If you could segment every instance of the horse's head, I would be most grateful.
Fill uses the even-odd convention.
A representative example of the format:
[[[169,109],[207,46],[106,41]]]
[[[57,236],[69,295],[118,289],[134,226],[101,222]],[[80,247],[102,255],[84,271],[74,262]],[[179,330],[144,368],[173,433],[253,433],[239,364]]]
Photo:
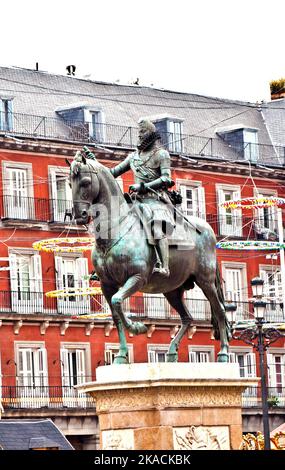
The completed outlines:
[[[99,193],[99,185],[98,174],[99,166],[95,159],[86,158],[84,152],[78,151],[75,155],[74,159],[70,165],[70,184],[72,189],[72,193],[75,221],[80,225],[84,225],[88,223],[90,219],[90,211],[92,204],[94,204]]]

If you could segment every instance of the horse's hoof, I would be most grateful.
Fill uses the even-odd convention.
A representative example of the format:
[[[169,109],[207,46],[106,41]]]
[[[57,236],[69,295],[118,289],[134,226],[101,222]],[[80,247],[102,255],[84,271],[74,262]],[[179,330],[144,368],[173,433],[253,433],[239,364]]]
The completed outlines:
[[[167,353],[166,356],[166,362],[178,362],[178,354],[176,353]]]
[[[217,362],[229,363],[227,362],[229,362],[229,354],[225,353],[218,353],[217,358]]]
[[[141,322],[130,322],[130,323],[128,326],[128,330],[135,335],[142,334],[146,333],[147,331],[147,326]]]
[[[128,364],[129,362],[128,360],[128,356],[122,355],[116,355],[114,359],[113,364]]]

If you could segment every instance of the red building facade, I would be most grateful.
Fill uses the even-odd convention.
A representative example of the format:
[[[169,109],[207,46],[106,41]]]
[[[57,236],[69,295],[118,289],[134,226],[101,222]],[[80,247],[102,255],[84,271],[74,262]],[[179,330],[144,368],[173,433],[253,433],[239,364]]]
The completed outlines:
[[[277,239],[277,208],[240,211],[223,210],[219,204],[232,198],[265,195],[285,197],[284,147],[274,145],[260,109],[241,103],[137,87],[119,87],[120,102],[105,100],[119,90],[117,85],[102,84],[22,70],[0,69],[0,101],[2,105],[0,124],[1,195],[0,202],[1,221],[0,230],[0,348],[2,403],[5,411],[3,418],[19,416],[50,416],[77,448],[94,448],[97,444],[97,419],[91,398],[78,394],[73,386],[96,378],[96,367],[111,362],[118,347],[118,336],[110,316],[93,318],[86,316],[89,312],[107,315],[108,309],[101,294],[92,298],[76,296],[62,299],[45,297],[46,292],[56,289],[87,286],[92,268],[88,253],[48,253],[35,251],[32,246],[35,241],[50,238],[88,236],[86,229],[76,226],[70,217],[72,205],[67,178],[69,170],[67,162],[83,144],[88,144],[101,163],[111,167],[126,156],[136,145],[136,122],[143,115],[153,119],[161,133],[163,144],[171,151],[172,177],[183,197],[182,209],[186,215],[197,215],[208,220],[219,239]],[[250,280],[257,275],[263,277],[267,303],[266,318],[271,321],[284,321],[279,256],[273,251],[247,251],[217,250],[226,300],[237,303],[238,320],[253,319]],[[130,362],[164,361],[169,343],[179,328],[179,319],[161,296],[137,295],[126,302],[125,310],[148,324],[148,333],[137,337],[127,334]],[[179,362],[215,361],[220,344],[212,338],[209,306],[201,291],[196,287],[187,293],[187,304],[193,317],[193,325],[182,340],[179,352]],[[270,396],[277,396],[279,407],[270,412],[274,427],[284,420],[285,398],[285,359],[284,338],[271,346],[267,359]],[[231,361],[239,362],[242,377],[259,375],[258,359],[251,347],[237,341],[231,341]],[[259,390],[248,390],[244,397],[244,427],[247,432],[261,429]],[[129,171],[119,183],[126,192],[134,179]],[[122,102],[125,91],[137,97],[134,103]],[[154,106],[164,106],[169,114],[154,114]],[[75,99],[86,98],[88,85],[88,103],[78,103]],[[242,120],[236,117],[237,109],[243,113]],[[55,108],[53,93],[58,101]],[[120,115],[122,105],[126,114]],[[200,118],[200,131],[197,123]]]

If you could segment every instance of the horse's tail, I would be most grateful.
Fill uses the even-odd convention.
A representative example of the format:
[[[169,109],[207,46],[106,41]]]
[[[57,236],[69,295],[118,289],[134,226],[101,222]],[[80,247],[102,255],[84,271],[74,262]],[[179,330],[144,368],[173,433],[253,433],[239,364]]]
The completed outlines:
[[[222,285],[220,271],[219,267],[217,262],[216,266],[216,270],[215,285],[217,292],[218,298],[225,310],[225,299],[224,294],[222,289]],[[214,337],[215,339],[220,340],[220,332],[218,323],[215,312],[214,312],[212,306],[211,308],[211,322],[213,326],[214,332]],[[225,325],[227,332],[228,339],[230,340],[231,335],[230,334],[230,326],[225,312]]]

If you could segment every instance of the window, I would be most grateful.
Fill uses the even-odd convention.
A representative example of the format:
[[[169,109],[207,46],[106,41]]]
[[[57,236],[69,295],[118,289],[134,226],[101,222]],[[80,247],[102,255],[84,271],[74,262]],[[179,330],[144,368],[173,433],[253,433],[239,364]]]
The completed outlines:
[[[280,268],[276,266],[260,266],[260,277],[264,280],[263,293],[266,298],[267,305],[266,316],[266,320],[273,321],[283,321],[283,311],[280,305],[282,301],[282,284]]]
[[[21,344],[17,346],[17,358],[16,362],[17,368],[17,385],[22,407],[28,407],[37,408],[47,406],[49,394],[48,383],[47,354],[43,344]]]
[[[169,318],[171,314],[171,309],[170,305],[166,299],[162,294],[152,294],[154,293],[148,294],[144,293],[143,295],[144,301],[144,311],[147,317],[154,318]]]
[[[235,236],[242,237],[242,219],[241,210],[234,210],[222,207],[221,208],[221,204],[227,201],[240,198],[240,189],[233,189],[230,187],[223,187],[217,186],[218,206],[219,229],[220,235],[227,236]]]
[[[7,218],[26,220],[25,219],[34,219],[34,209],[33,188],[32,179],[33,181],[32,165],[28,163],[12,162],[2,161],[3,169],[3,188],[4,216]]]
[[[190,346],[189,349],[189,362],[192,363],[202,363],[213,362],[214,360],[214,348],[210,347],[200,346]]]
[[[244,129],[243,133],[244,145],[244,156],[245,160],[250,160],[248,161],[256,162],[257,161],[259,156],[258,137],[258,133],[256,130]]]
[[[285,376],[285,356],[284,352],[273,352],[271,353],[267,353],[267,363],[269,374],[269,396],[276,395],[282,395],[284,400]],[[271,351],[275,351],[272,348]]]
[[[90,367],[90,345],[85,343],[80,344],[72,343],[64,343],[60,350],[62,385],[63,389],[62,390],[63,402],[65,406],[74,407],[79,405],[85,407],[87,403],[87,395],[82,392],[78,392],[74,387],[83,383],[91,380]]]
[[[83,288],[89,286],[88,263],[87,258],[64,255],[62,256],[55,256],[55,263],[56,275],[57,289],[75,288]],[[90,309],[90,302],[86,296],[79,296],[75,294],[68,297],[60,298],[58,300],[58,311],[61,313],[88,313]]]
[[[240,377],[246,378],[255,377],[256,377],[256,357],[254,353],[242,351],[231,351],[229,354],[229,362],[232,363],[238,363],[239,365],[240,373]]]
[[[23,313],[40,312],[43,310],[43,298],[42,277],[41,256],[37,254],[24,254],[26,249],[23,249],[22,254],[16,253],[9,253],[10,275],[12,310]]]
[[[11,99],[8,99],[0,98],[0,130],[9,131],[11,131],[13,127],[13,103]]]
[[[65,222],[69,214],[71,214],[73,205],[72,198],[72,191],[69,185],[68,178],[68,170],[64,168],[61,170],[50,167],[49,169],[50,173],[51,191],[51,201],[53,218],[53,222]]]
[[[119,351],[119,344],[115,343],[105,343],[105,351],[104,353],[105,365],[109,365],[113,364],[115,356],[118,355]],[[133,346],[131,345],[127,345],[128,349],[128,359],[129,363],[133,363]]]
[[[277,206],[268,207],[260,208],[255,210],[255,229],[259,238],[264,239],[272,239],[272,237],[276,240],[277,236],[273,234],[277,234],[278,229]],[[255,192],[255,196],[262,197],[272,197],[277,196],[277,192],[272,192],[260,189],[262,190]]]
[[[154,123],[158,132],[160,133],[161,137],[161,141],[164,146],[170,150],[168,151],[179,153],[183,151],[182,128],[182,120],[178,119],[170,118],[162,118],[164,119],[153,120]]]
[[[181,181],[177,181],[177,185],[182,197],[182,203],[181,208],[186,216],[192,216],[199,217],[205,219],[205,192],[203,187],[199,184],[186,184],[180,180]]]
[[[201,320],[205,320],[210,318],[210,305],[206,297],[201,289],[196,285],[195,285],[193,289],[187,290],[185,293],[185,302],[188,309],[191,315],[194,319]]]
[[[240,156],[242,158],[250,161],[255,162],[259,159],[258,136],[258,130],[253,128],[242,128],[244,127],[234,128],[230,126],[228,128],[222,129],[216,131],[219,136],[228,143],[230,147],[234,149]]]
[[[225,284],[224,286],[225,298],[227,302],[237,302],[237,320],[245,320],[248,316],[248,307],[246,303],[247,299],[247,291],[246,268],[246,264],[242,263],[230,263],[222,262],[223,277]]]
[[[89,126],[89,132],[91,137],[97,142],[104,142],[105,138],[105,130],[106,128],[104,120],[104,116],[102,112],[100,111],[89,111],[90,115]]]
[[[60,350],[61,355],[62,375],[63,385],[70,387],[80,384],[86,381],[86,365],[85,350],[72,348],[68,349],[64,348]]]
[[[163,345],[149,345],[147,346],[148,350],[148,362],[166,362],[166,357],[169,346]]]

